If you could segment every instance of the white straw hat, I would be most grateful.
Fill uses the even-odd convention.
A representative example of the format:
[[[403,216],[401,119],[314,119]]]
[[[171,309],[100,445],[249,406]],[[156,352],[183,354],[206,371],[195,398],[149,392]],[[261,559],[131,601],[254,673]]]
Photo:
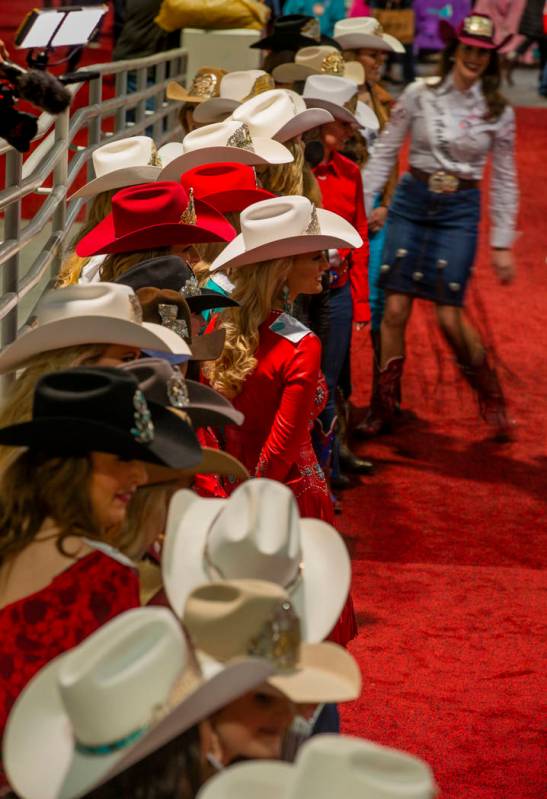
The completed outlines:
[[[96,177],[73,194],[69,199],[90,198],[102,192],[153,181],[157,180],[161,167],[154,141],[148,136],[135,136],[104,144],[93,152],[92,159]]]
[[[331,799],[337,795],[346,799],[432,799],[438,793],[432,770],[426,762],[410,754],[362,739],[348,736],[323,734],[309,739],[299,750],[294,764],[263,760],[252,763],[241,763],[219,773],[206,783],[198,793],[197,799],[304,799]]]
[[[302,624],[302,639],[308,642],[320,642],[330,633],[339,617],[349,592],[351,577],[351,564],[344,541],[334,528],[320,520],[300,518],[296,501],[290,489],[278,482],[262,478],[250,480],[238,487],[228,500],[204,499],[188,490],[178,491],[170,502],[162,559],[163,580],[168,599],[176,614],[182,616],[186,600],[192,590],[203,583],[223,579],[256,579],[274,582],[286,589]]]
[[[307,106],[311,108],[320,108],[328,110],[335,118],[348,122],[354,122],[361,128],[367,128],[371,130],[379,130],[378,118],[372,109],[364,103],[358,100],[358,94],[356,85],[345,78],[326,75],[312,75],[306,79],[303,93],[303,97]]]
[[[60,348],[90,344],[117,344],[136,347],[142,350],[154,350],[171,354],[190,357],[191,351],[185,340],[171,330],[158,324],[142,322],[142,311],[136,295],[130,287],[120,284],[98,282],[86,284],[79,284],[45,292],[37,307],[34,326],[0,352],[0,373],[6,373],[17,368],[32,356]]]
[[[401,42],[391,35],[383,32],[383,28],[378,20],[373,17],[353,17],[338,21],[334,28],[334,37],[343,50],[351,50],[363,48],[375,49],[393,52],[404,53],[405,49]]]
[[[245,124],[231,120],[225,120],[224,122],[211,124],[197,129],[188,133],[178,147],[174,147],[172,143],[161,148],[158,153],[163,165],[158,181],[179,181],[181,174],[197,166],[204,164],[220,162],[234,162],[253,166],[273,164],[286,164],[294,160],[292,154],[280,142],[253,134]]]
[[[224,664],[238,658],[247,657],[263,657],[274,667],[274,673],[267,682],[296,703],[344,702],[358,699],[361,689],[361,677],[359,667],[352,655],[339,645],[332,643],[301,644],[300,619],[293,608],[288,592],[277,584],[260,580],[247,579],[209,583],[198,587],[188,596],[182,620],[196,649],[196,654],[205,675],[211,669],[215,672]]]
[[[207,100],[195,109],[193,113],[194,120],[201,124],[206,124],[221,121],[231,114],[241,103],[265,91],[275,88],[275,83],[271,75],[264,71],[251,69],[231,72],[223,77],[220,84],[219,96]]]
[[[305,197],[296,195],[278,197],[258,202],[246,208],[240,215],[241,234],[231,241],[210,266],[210,272],[229,266],[230,268],[282,257],[286,257],[328,249],[355,248],[362,246],[362,239],[353,226],[339,215],[323,209],[318,209]]]
[[[302,48],[295,55],[294,62],[282,64],[273,69],[272,74],[277,83],[290,83],[305,80],[309,75],[318,74],[329,74],[345,78],[360,86],[365,82],[365,71],[362,65],[356,61],[349,62],[345,60],[339,50],[335,47],[323,45]]]
[[[270,137],[279,142],[285,142],[294,137],[323,124],[333,121],[332,117],[325,109],[315,108],[307,108],[305,103],[297,93],[287,89],[274,89],[262,93],[243,103],[233,112],[231,119],[246,124],[253,136]]]
[[[179,623],[166,608],[137,608],[121,614],[99,629],[78,646],[53,660],[34,677],[18,698],[8,719],[3,741],[3,764],[12,788],[26,799],[77,799],[112,778],[236,698],[260,684],[273,672],[266,660],[246,659],[219,668],[206,679],[199,674]]]

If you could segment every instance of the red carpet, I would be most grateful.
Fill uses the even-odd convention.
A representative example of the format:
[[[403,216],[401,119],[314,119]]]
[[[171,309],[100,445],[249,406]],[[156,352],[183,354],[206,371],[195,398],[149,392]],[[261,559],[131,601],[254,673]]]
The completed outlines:
[[[359,448],[375,460],[379,471],[344,494],[340,527],[347,537],[354,563],[353,594],[361,629],[351,648],[361,664],[365,688],[361,700],[342,709],[344,731],[414,752],[432,763],[444,799],[538,799],[546,795],[545,739],[541,740],[540,699],[545,693],[545,578],[545,539],[547,370],[545,366],[547,302],[546,172],[543,154],[547,151],[547,110],[518,109],[518,162],[521,190],[520,238],[516,247],[519,275],[512,287],[499,286],[488,261],[487,235],[483,235],[479,262],[469,299],[470,314],[495,352],[513,418],[518,422],[516,442],[500,446],[487,441],[487,428],[478,420],[473,396],[459,378],[436,330],[431,306],[417,303],[411,323],[403,393],[404,414],[398,431]],[[353,353],[354,401],[357,419],[368,400],[370,380],[370,350],[367,334],[356,334]]]

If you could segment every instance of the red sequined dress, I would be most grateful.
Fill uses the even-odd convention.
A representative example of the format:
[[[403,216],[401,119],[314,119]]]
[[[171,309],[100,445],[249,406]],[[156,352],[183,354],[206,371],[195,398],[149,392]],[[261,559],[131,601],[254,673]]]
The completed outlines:
[[[10,710],[18,696],[30,680],[43,666],[62,653],[75,646],[116,615],[140,605],[138,574],[121,555],[119,559],[98,549],[74,563],[54,578],[45,588],[0,609],[0,736],[1,740]],[[0,794],[7,783],[0,765]]]
[[[326,383],[320,369],[321,347],[319,339],[301,323],[289,315],[280,311],[273,311],[259,329],[259,343],[255,354],[257,364],[254,370],[245,380],[241,391],[232,401],[235,407],[245,415],[245,421],[241,427],[227,426],[225,430],[225,449],[245,465],[252,475],[276,480],[290,487],[297,499],[301,515],[334,524],[333,507],[325,478],[312,446],[311,431],[314,421],[322,410],[327,399]],[[357,629],[350,596],[340,618],[329,639],[344,645],[356,635]]]

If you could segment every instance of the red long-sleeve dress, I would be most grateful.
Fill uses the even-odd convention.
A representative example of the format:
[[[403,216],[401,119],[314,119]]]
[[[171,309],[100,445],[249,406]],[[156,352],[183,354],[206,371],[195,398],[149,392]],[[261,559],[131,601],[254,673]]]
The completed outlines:
[[[312,445],[311,430],[313,422],[323,408],[327,398],[326,384],[320,369],[321,347],[319,339],[301,323],[292,317],[279,311],[273,311],[259,329],[259,343],[255,354],[257,365],[254,370],[245,380],[241,391],[232,401],[235,407],[246,416],[242,427],[227,426],[225,432],[225,449],[242,461],[252,475],[276,480],[290,487],[297,499],[301,515],[334,523],[333,506],[322,469],[319,465]],[[344,645],[355,636],[357,629],[350,596],[340,618],[329,639]]]

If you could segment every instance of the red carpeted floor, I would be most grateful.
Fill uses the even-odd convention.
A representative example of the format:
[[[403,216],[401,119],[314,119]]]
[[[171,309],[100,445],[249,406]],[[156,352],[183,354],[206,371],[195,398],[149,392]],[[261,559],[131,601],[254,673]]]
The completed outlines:
[[[518,424],[516,442],[500,446],[487,441],[487,429],[478,421],[473,397],[459,378],[437,332],[431,306],[417,303],[411,323],[403,396],[405,411],[398,431],[357,448],[377,462],[377,473],[344,493],[340,528],[347,537],[354,564],[353,594],[360,625],[359,636],[350,646],[362,666],[364,688],[361,700],[342,708],[344,731],[414,752],[431,762],[444,799],[541,799],[546,793],[544,718],[540,706],[545,693],[545,580],[547,475],[546,471],[547,349],[547,202],[546,195],[547,109],[518,109],[518,157],[522,202],[519,226],[522,234],[516,246],[519,275],[510,288],[498,285],[488,262],[486,208],[480,257],[469,299],[469,311],[496,355],[512,414]],[[370,349],[367,335],[357,333],[353,350],[354,401],[357,419],[367,403],[370,380]]]

